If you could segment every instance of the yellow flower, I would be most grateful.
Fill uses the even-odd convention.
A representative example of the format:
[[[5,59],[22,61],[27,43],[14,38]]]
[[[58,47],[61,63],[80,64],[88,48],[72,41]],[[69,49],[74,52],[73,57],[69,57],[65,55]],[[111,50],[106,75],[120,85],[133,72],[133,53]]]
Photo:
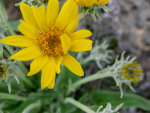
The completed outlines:
[[[139,64],[138,65],[136,61],[134,62],[133,62],[129,64],[124,65],[122,71],[122,75],[127,79],[133,82],[137,82],[140,81],[138,80],[142,78],[141,75],[143,75],[143,71],[140,67],[142,66]]]
[[[5,79],[5,75],[7,72],[3,64],[2,66],[0,63],[0,79],[2,76],[4,80]]]
[[[74,0],[68,0],[63,6],[59,14],[59,4],[58,0],[49,0],[48,7],[47,5],[47,10],[45,13],[45,8],[43,4],[39,7],[31,7],[23,3],[21,3],[20,8],[23,15],[24,21],[21,21],[21,23],[18,27],[18,28],[24,36],[20,35],[10,36],[0,40],[0,42],[6,44],[21,47],[26,47],[26,48],[18,52],[12,56],[11,55],[11,59],[19,60],[24,61],[33,60],[33,61],[30,66],[30,72],[28,73],[28,77],[35,74],[41,70],[42,71],[41,80],[41,88],[43,89],[47,87],[51,90],[53,88],[55,83],[56,73],[60,74],[61,70],[60,67],[62,62],[70,71],[79,76],[84,76],[84,73],[82,68],[79,62],[75,60],[72,56],[68,54],[68,50],[69,51],[75,52],[88,51],[92,49],[92,41],[86,38],[92,35],[91,31],[85,30],[81,30],[74,32],[77,27],[78,23],[78,7]]]
[[[101,4],[105,5],[110,1],[108,0],[74,0],[76,1],[78,5],[89,7],[97,4]]]

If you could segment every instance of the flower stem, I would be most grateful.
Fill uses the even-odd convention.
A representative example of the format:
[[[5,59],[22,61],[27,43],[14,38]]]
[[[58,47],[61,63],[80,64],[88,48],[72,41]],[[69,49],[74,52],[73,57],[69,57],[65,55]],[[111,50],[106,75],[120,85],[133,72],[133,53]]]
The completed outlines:
[[[85,65],[86,64],[92,60],[92,58],[90,56],[86,58],[81,61],[81,64]]]
[[[31,104],[27,107],[24,109],[22,113],[30,113],[31,111],[32,110],[36,108],[40,108],[41,106],[41,101],[39,100],[37,101],[36,102]]]
[[[11,27],[7,19],[6,20],[7,16],[6,18],[6,13],[4,7],[2,7],[1,3],[0,5],[0,14],[2,19],[4,23],[11,35],[15,35],[15,33]]]
[[[0,93],[0,99],[7,99],[21,101],[25,101],[26,99],[27,98],[23,97],[17,95],[4,93]]]
[[[69,94],[78,87],[81,86],[81,85],[86,83],[92,81],[103,78],[109,77],[111,74],[111,72],[110,71],[106,71],[106,72],[101,73],[103,72],[99,72],[95,74],[84,78],[79,80],[72,84],[72,85],[68,91],[67,94]]]
[[[65,103],[69,103],[77,107],[78,108],[79,108],[85,112],[88,113],[94,113],[96,112],[92,110],[88,107],[77,101],[72,98],[67,97],[65,100]]]

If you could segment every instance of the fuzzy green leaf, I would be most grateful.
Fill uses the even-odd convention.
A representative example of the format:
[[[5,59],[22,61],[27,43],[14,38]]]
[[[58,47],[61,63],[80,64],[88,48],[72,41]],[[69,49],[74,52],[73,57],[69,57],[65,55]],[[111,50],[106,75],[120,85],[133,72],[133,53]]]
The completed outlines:
[[[120,98],[120,94],[119,92],[103,91],[94,91],[91,95],[91,97],[90,97],[93,104],[96,104],[97,106],[102,105],[106,105],[109,101],[114,107],[116,106],[120,104],[120,103],[124,103],[124,107],[123,105],[124,108],[137,107],[147,111],[150,111],[150,101],[145,99],[145,98],[142,97],[137,95],[128,93],[124,93],[124,95],[122,99]]]

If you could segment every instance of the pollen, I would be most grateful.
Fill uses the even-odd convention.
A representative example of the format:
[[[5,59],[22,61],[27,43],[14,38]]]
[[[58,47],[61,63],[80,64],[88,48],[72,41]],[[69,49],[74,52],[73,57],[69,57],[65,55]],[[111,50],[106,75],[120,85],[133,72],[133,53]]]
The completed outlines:
[[[61,38],[62,32],[60,30],[55,27],[52,28],[46,32],[42,33],[41,34],[39,39],[37,39],[39,42],[41,46],[42,50],[44,53],[45,54],[55,56],[59,56],[63,55],[63,53],[61,41],[60,36]]]
[[[123,66],[122,73],[123,76],[127,79],[133,82],[137,82],[140,81],[138,80],[142,78],[141,75],[143,75],[143,69],[141,69],[141,65],[139,64],[135,61],[135,62],[130,63]]]
[[[4,80],[5,79],[5,75],[7,72],[4,66],[2,65],[0,65],[0,79],[2,76]]]

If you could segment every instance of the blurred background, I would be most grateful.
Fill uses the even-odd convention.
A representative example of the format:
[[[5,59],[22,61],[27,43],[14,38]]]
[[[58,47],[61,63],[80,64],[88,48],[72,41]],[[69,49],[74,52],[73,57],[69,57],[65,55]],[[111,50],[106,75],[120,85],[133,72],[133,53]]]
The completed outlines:
[[[126,51],[130,56],[134,57],[136,56],[139,62],[143,67],[144,71],[144,78],[139,83],[135,83],[134,85],[136,92],[136,94],[140,95],[150,100],[150,0],[110,0],[110,2],[108,6],[112,11],[103,15],[103,21],[99,21],[95,22],[90,15],[88,15],[84,18],[85,19],[80,21],[79,29],[82,28],[90,29],[93,33],[93,37],[98,39],[99,42],[102,42],[104,40],[108,40],[110,44],[109,48],[114,50],[115,51],[113,55],[115,59],[116,55],[121,53],[122,51]],[[22,16],[20,12],[19,8],[14,5],[20,1],[16,0],[4,0],[7,10],[8,17],[9,21],[14,21],[19,19],[23,17]],[[110,90],[116,91],[117,89],[115,86],[115,81],[114,83],[108,82],[113,80],[109,79],[106,79],[102,81],[100,80],[92,82],[91,82],[84,86],[84,88],[94,89],[101,88],[107,86],[109,91]],[[86,68],[86,75],[90,75],[98,70],[99,69],[95,67],[95,62],[90,62]],[[149,113],[147,112],[133,107],[129,109],[123,109],[122,108],[121,113]],[[128,88],[125,88],[126,92],[128,92]],[[28,65],[28,63],[25,64]]]

